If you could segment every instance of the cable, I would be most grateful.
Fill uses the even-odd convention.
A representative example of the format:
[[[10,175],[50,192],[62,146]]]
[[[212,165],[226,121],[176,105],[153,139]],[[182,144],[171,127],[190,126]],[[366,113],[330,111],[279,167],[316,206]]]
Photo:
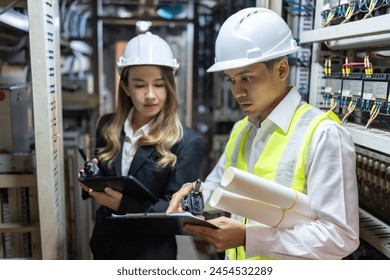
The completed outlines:
[[[325,59],[324,66],[324,72],[325,76],[330,76],[331,74],[331,57],[333,56],[329,56],[329,57]]]
[[[0,45],[0,51],[11,53],[15,53],[20,51],[23,47],[27,45],[28,40],[28,36],[26,35],[27,36],[23,36],[15,46],[6,46]]]
[[[346,60],[346,62],[348,62],[348,58],[346,56],[336,55],[329,55],[329,56],[325,58],[324,65],[324,75],[327,76],[331,76],[332,70],[332,59],[334,59],[341,58],[341,59],[345,58]]]
[[[5,13],[11,8],[19,2],[23,1],[25,0],[15,0],[13,1],[6,6],[0,11],[0,15],[4,14]]]
[[[356,5],[356,4],[357,3],[353,2],[351,3],[350,3],[348,7],[345,15],[345,19],[339,24],[342,24],[348,22],[351,18],[353,16]]]
[[[325,22],[323,23],[322,27],[327,27],[333,19],[335,16],[336,12],[336,8],[331,8],[329,12]]]
[[[92,16],[92,12],[87,10],[82,16],[80,20],[79,29],[79,31],[80,37],[84,37],[86,36],[87,24],[87,20]]]
[[[297,2],[297,1],[284,0],[285,4],[286,4],[284,8],[287,12],[294,14],[300,14],[304,13],[308,16],[313,14],[313,6],[310,4],[302,5],[301,1]]]
[[[345,123],[356,107],[357,103],[357,99],[351,99],[351,101],[349,103],[348,107],[348,111],[344,117],[343,116],[342,123]]]
[[[369,59],[371,57],[386,58],[386,59],[390,58],[390,56],[389,56],[373,53],[369,54],[368,54],[364,57],[364,61],[365,73],[367,77],[371,77],[373,74],[373,66]]]
[[[370,117],[365,127],[366,129],[370,127],[371,124],[375,119],[378,115],[380,111],[382,104],[383,103],[379,102],[376,105],[375,103],[371,109],[370,113]]]
[[[75,0],[77,1],[72,2],[69,7],[68,10],[65,15],[64,22],[64,30],[63,35],[64,39],[68,39],[71,35],[72,33],[71,29],[71,25],[70,21],[73,13],[76,12],[77,8],[78,7],[76,7],[79,2],[79,0]]]
[[[338,104],[337,97],[336,100],[333,96],[331,99],[331,106],[330,110],[333,111],[335,110]]]
[[[364,66],[366,75],[368,77],[372,76],[373,72],[373,67],[371,63],[369,61],[369,56],[365,56],[363,60],[363,62],[348,62],[348,57],[345,58],[345,62],[342,66],[342,74],[344,77],[348,77],[350,75],[351,71],[350,67],[360,66]]]
[[[371,15],[374,10],[374,8],[375,8],[378,1],[379,0],[371,0],[369,5],[367,14],[363,17],[363,19],[367,19],[370,15],[371,17]]]
[[[60,13],[59,11],[60,17],[60,22],[61,30],[64,31],[64,21],[65,23],[66,10],[67,0],[63,0],[60,7]]]
[[[324,107],[327,108],[330,101],[330,95],[326,94],[325,93],[323,97],[324,99]]]

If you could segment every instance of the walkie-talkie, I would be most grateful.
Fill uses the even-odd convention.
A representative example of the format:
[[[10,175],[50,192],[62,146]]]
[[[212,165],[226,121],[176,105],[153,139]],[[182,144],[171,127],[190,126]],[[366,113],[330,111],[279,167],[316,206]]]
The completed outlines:
[[[199,191],[201,184],[201,180],[197,178],[196,184],[194,190],[190,192],[188,196],[185,198],[183,197],[181,203],[182,201],[182,204],[183,210],[187,211],[195,215],[199,215],[203,214],[204,206],[204,201],[202,193]]]
[[[95,162],[96,161],[90,160],[89,160],[84,151],[80,146],[78,149],[78,150],[80,154],[85,162],[83,171],[81,173],[80,171],[80,176],[85,177],[92,177],[101,176],[101,173],[99,168]]]

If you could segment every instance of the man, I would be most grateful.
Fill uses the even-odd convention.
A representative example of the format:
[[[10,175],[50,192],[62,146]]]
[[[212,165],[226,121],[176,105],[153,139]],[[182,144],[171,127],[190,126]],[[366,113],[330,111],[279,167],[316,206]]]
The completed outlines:
[[[216,43],[216,62],[208,72],[223,71],[232,93],[247,117],[235,124],[224,152],[213,170],[202,185],[204,197],[207,204],[214,189],[220,186],[221,176],[227,167],[232,166],[307,194],[312,210],[319,217],[315,221],[296,225],[290,229],[268,228],[246,218],[232,214],[232,218],[220,217],[209,221],[221,229],[215,230],[202,226],[186,225],[185,229],[189,232],[201,236],[219,251],[226,250],[227,259],[267,258],[286,259],[340,259],[352,253],[359,244],[359,226],[357,186],[355,172],[355,154],[354,145],[348,132],[340,125],[337,117],[331,112],[325,113],[303,101],[295,88],[287,85],[289,70],[287,55],[296,52],[298,48],[289,28],[280,16],[270,10],[262,8],[247,8],[231,16],[221,27]],[[185,196],[193,189],[193,184],[185,184],[173,197],[167,212],[182,211],[180,201]]]

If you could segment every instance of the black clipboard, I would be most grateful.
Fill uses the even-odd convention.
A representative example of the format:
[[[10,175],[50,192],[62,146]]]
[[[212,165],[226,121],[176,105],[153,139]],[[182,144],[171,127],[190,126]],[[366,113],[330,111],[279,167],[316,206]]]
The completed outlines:
[[[78,181],[86,185],[94,191],[103,192],[106,187],[109,187],[113,189],[129,196],[134,196],[149,200],[155,202],[159,199],[147,188],[133,176],[129,175],[130,176],[110,177],[105,177],[101,176],[95,177],[85,177],[79,176]]]
[[[143,232],[149,235],[190,235],[189,233],[184,231],[183,228],[185,224],[190,224],[210,227],[210,228],[214,229],[218,229],[218,227],[200,218],[193,215],[189,212],[182,213],[131,213],[123,215],[119,215],[113,214],[106,218],[120,222],[127,223],[131,226],[137,227],[137,231]]]

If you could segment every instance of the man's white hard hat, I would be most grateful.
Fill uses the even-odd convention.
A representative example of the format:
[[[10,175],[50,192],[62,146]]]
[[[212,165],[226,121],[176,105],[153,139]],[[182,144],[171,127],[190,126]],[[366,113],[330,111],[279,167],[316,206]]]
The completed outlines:
[[[215,63],[206,71],[213,72],[243,67],[256,63],[269,61],[298,51],[299,49],[290,29],[282,17],[275,12],[265,8],[246,8],[230,16],[222,25],[216,40],[215,51]]]

